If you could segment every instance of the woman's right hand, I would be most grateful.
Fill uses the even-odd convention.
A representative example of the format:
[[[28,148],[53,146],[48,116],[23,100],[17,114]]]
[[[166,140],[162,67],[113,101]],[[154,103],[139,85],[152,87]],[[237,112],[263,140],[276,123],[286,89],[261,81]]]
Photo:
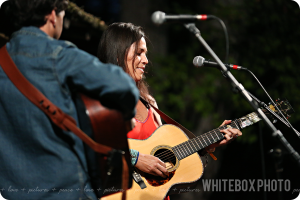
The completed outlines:
[[[140,170],[149,174],[155,175],[156,176],[160,176],[164,178],[168,175],[168,171],[167,171],[165,163],[163,162],[158,158],[154,156],[140,153],[139,154],[138,160],[135,166],[136,167]]]

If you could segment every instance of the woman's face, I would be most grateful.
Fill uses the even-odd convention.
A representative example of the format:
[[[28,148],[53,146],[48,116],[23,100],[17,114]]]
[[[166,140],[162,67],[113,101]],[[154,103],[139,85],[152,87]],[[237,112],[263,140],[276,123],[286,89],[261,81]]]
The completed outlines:
[[[137,48],[137,55],[135,55],[135,50],[136,42],[131,45],[127,56],[126,62],[129,70],[129,74],[135,81],[136,82],[140,81],[142,79],[146,65],[148,64],[148,60],[146,56],[147,50],[146,42],[143,36],[139,42],[138,41]],[[134,59],[134,64],[133,62]]]

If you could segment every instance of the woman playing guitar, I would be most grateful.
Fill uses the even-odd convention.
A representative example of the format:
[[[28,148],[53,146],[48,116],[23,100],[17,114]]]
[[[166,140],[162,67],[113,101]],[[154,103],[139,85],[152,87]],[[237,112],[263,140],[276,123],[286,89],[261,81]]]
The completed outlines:
[[[140,93],[141,98],[138,102],[136,108],[135,122],[136,126],[132,131],[127,134],[128,138],[137,139],[147,139],[162,123],[159,114],[154,111],[149,104],[157,107],[156,101],[149,93],[144,77],[145,68],[148,63],[147,55],[147,38],[140,26],[136,26],[130,23],[113,23],[104,31],[98,49],[98,57],[102,62],[115,64],[123,68],[123,70],[129,74],[135,81]],[[139,153],[136,151],[132,150],[132,154],[134,158],[132,164],[141,171],[157,176],[166,177],[168,174],[165,163],[156,157],[151,155]],[[240,130],[230,128],[222,131],[226,139],[209,146],[205,149],[207,152],[214,151],[215,147],[226,144],[233,138],[243,135]],[[232,120],[225,120],[221,125],[229,124]]]

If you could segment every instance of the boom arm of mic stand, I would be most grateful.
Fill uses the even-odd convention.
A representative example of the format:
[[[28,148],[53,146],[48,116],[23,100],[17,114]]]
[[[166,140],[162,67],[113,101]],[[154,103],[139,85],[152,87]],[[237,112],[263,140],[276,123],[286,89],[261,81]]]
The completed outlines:
[[[236,87],[242,94],[250,104],[257,112],[261,118],[273,132],[273,136],[278,138],[290,154],[291,154],[298,164],[300,167],[300,157],[299,155],[287,141],[282,134],[281,131],[276,129],[276,128],[266,116],[263,112],[258,106],[256,102],[251,98],[248,92],[244,89],[243,85],[239,83],[226,67],[202,37],[199,30],[198,29],[195,25],[194,23],[187,23],[189,24],[184,24],[185,27],[196,36],[196,37],[220,66],[223,72],[227,77]]]

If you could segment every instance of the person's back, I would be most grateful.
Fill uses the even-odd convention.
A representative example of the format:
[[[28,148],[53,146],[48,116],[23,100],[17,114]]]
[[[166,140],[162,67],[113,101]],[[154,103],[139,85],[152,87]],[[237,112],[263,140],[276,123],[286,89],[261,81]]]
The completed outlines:
[[[21,94],[0,67],[0,113],[1,117],[0,124],[0,189],[3,197],[10,200],[19,199],[25,200],[58,199],[96,199],[89,180],[83,142],[72,133],[64,131],[57,127],[48,119],[46,115]],[[77,120],[77,114],[72,95],[77,92],[85,93],[99,99],[104,105],[117,107],[128,119],[134,116],[134,107],[138,98],[138,92],[132,80],[120,68],[100,63],[98,59],[78,49],[71,43],[54,39],[39,28],[30,25],[14,33],[6,46],[9,53],[18,68],[26,78],[52,102],[64,112]]]

